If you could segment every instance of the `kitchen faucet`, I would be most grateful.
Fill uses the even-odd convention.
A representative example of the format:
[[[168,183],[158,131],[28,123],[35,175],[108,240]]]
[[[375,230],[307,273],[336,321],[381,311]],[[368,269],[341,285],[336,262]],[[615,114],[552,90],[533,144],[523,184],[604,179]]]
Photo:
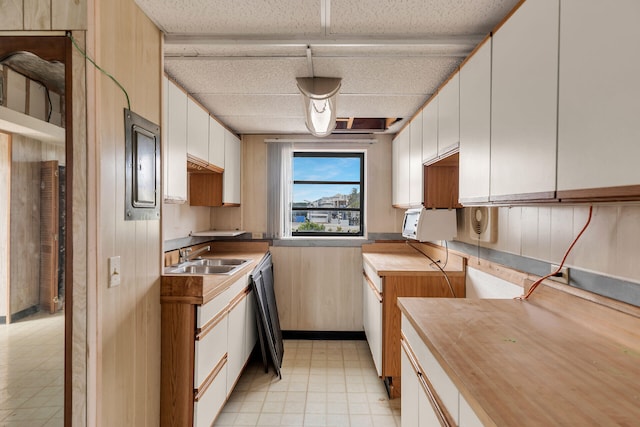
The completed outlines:
[[[194,257],[206,251],[210,251],[210,246],[207,246],[200,248],[195,251],[192,251],[192,248],[188,248],[182,249],[179,250],[180,258],[180,262],[185,262],[189,261]]]

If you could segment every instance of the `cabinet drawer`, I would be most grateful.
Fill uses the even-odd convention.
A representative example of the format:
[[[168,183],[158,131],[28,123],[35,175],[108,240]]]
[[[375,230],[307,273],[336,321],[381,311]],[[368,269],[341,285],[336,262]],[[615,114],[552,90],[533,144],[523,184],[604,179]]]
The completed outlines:
[[[217,316],[213,318],[207,323],[203,327],[196,335],[194,365],[194,389],[198,388],[202,385],[216,365],[224,356],[227,352],[228,322],[228,314],[225,307]]]
[[[382,279],[375,271],[367,262],[363,262],[363,268],[366,275],[373,284],[374,284],[377,289],[379,293],[382,293]]]
[[[450,415],[454,418],[454,423],[459,424],[459,404],[458,399],[459,393],[457,388],[447,375],[433,355],[429,350],[411,324],[403,314],[402,317],[402,331],[415,354],[423,374],[428,378],[438,396],[445,406]]]
[[[194,414],[193,425],[197,427],[210,427],[220,411],[226,400],[226,389],[227,361],[226,356],[218,362],[215,368],[218,372],[212,372],[212,376],[211,381],[207,387],[197,391],[194,406]]]
[[[227,289],[203,306],[197,306],[196,311],[196,328],[200,329],[223,311],[226,310],[231,296],[230,288]]]

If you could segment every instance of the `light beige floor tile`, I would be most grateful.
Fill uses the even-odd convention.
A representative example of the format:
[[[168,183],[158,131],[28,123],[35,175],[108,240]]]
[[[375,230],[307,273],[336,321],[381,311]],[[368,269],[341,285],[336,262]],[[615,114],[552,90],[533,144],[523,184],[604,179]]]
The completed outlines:
[[[304,418],[304,426],[315,427],[326,426],[327,415],[324,413],[311,414],[307,413]]]
[[[281,420],[281,426],[285,426],[298,427],[303,426],[304,420],[304,414],[297,414],[287,413],[282,415]]]
[[[372,417],[368,414],[355,414],[357,415],[352,414],[351,416],[350,414],[350,426],[353,427],[371,427],[373,424]]]
[[[281,422],[282,414],[276,413],[262,413],[258,419],[257,425],[260,426],[280,426]]]
[[[337,427],[345,427],[350,425],[349,414],[327,414],[326,419],[326,426]]]

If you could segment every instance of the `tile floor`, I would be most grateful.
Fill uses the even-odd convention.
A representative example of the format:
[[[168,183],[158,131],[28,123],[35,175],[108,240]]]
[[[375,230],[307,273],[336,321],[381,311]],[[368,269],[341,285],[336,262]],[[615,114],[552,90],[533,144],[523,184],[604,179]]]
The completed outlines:
[[[400,427],[400,399],[388,400],[383,383],[377,376],[371,355],[366,341],[337,341],[285,340],[282,379],[275,377],[272,368],[266,375],[261,361],[251,361],[215,423],[214,427],[241,426],[283,426],[396,427]]]
[[[63,426],[64,344],[64,314],[60,312],[53,315],[37,313],[15,323],[0,325],[0,427],[18,426],[38,427]]]

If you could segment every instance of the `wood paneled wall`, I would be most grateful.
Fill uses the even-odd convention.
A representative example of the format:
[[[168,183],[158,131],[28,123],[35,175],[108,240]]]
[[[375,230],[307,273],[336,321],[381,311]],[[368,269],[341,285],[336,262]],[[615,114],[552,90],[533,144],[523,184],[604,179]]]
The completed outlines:
[[[89,261],[95,268],[95,307],[89,306],[89,315],[94,316],[97,331],[95,381],[88,393],[90,405],[95,397],[95,409],[90,408],[87,425],[106,426],[126,425],[145,426],[159,426],[160,378],[160,302],[161,238],[160,221],[125,221],[124,211],[125,189],[125,149],[123,109],[127,106],[125,95],[110,79],[95,70],[87,70],[88,92],[88,170],[95,170],[95,175],[89,174],[88,189],[95,188],[96,199],[88,199],[90,221],[97,219],[95,230],[89,229],[89,248],[94,241],[96,249],[95,259]],[[154,123],[161,122],[162,37],[159,30],[140,10],[133,0],[95,0],[89,5],[92,10],[87,37],[88,53],[114,76],[128,92],[132,110]],[[108,257],[121,257],[121,284],[113,289],[108,287]],[[94,218],[91,211],[94,201],[96,210]]]
[[[2,12],[0,15],[0,30],[30,31],[55,30],[82,30],[86,29],[87,15],[87,0],[11,0],[1,2]]]
[[[0,132],[0,200],[8,202],[0,204],[0,317],[6,318],[8,314],[7,309],[7,303],[9,296],[8,290],[10,253],[9,249],[10,233],[9,219],[11,190],[10,185],[11,161],[11,136]]]
[[[10,234],[12,239],[10,244],[11,256],[10,309],[12,315],[39,305],[40,225],[40,176],[41,142],[18,135],[14,135],[12,139],[11,196]]]
[[[360,247],[270,247],[274,265],[275,291],[282,330],[323,331],[363,331],[362,298],[362,253]]]

